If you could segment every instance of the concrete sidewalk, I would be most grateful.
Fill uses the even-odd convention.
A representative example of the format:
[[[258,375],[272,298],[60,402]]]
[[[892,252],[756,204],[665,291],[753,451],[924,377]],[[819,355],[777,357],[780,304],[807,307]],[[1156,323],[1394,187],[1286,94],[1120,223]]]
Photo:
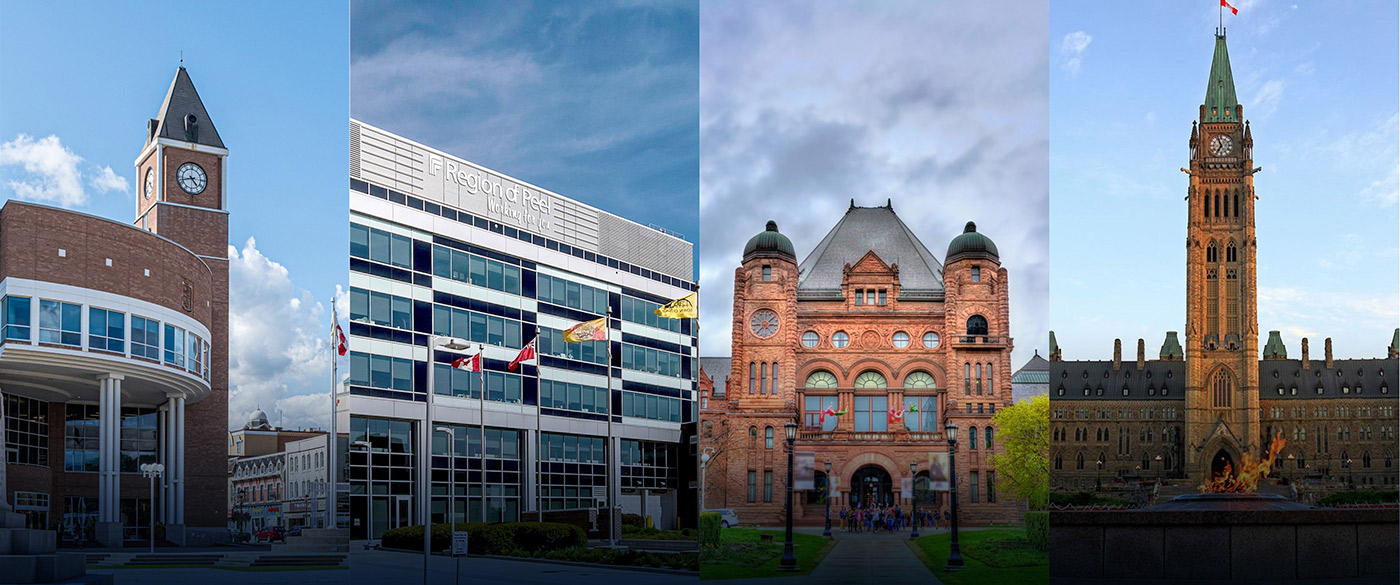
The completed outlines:
[[[836,545],[810,574],[803,576],[705,581],[709,585],[852,585],[856,584],[879,585],[908,582],[938,585],[942,584],[918,558],[909,546],[909,532],[848,533],[832,530]],[[821,535],[822,527],[794,527],[794,532]]]

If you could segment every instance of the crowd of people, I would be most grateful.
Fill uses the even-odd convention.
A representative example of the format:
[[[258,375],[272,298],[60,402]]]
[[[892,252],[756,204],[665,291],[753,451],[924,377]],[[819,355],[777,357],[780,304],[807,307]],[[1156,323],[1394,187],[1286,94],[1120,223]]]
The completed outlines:
[[[842,532],[877,532],[881,531],[894,532],[908,529],[917,521],[919,528],[947,528],[951,519],[949,512],[942,510],[918,510],[916,514],[899,506],[879,506],[870,501],[865,504],[842,507],[839,512],[840,523]]]

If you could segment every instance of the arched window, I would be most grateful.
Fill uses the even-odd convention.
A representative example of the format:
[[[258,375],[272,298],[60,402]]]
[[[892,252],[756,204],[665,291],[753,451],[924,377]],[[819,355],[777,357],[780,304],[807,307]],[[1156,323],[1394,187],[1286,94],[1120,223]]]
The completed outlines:
[[[1105,453],[1101,452],[1096,463],[1097,469],[1102,470],[1107,462],[1107,458]]]
[[[1238,190],[1237,189],[1233,196],[1233,206],[1234,208],[1233,213],[1235,217],[1239,217],[1240,213],[1240,207],[1239,203],[1240,199]]]
[[[769,383],[770,393],[777,394],[777,381],[776,381],[778,370],[778,362],[772,362],[770,370],[770,385]]]
[[[905,388],[931,389],[936,389],[936,382],[932,375],[924,371],[914,371],[905,378],[904,385]]]
[[[854,388],[887,388],[886,378],[879,373],[874,371],[866,371],[857,376],[854,382]]]
[[[1384,467],[1388,468],[1392,467],[1393,463],[1393,454],[1391,450],[1387,449],[1384,454]]]
[[[986,386],[987,394],[993,394],[995,386],[993,384],[993,365],[989,363],[985,365],[987,382]]]
[[[1227,370],[1222,369],[1217,371],[1213,378],[1212,386],[1213,406],[1217,408],[1227,408],[1231,406],[1232,400],[1232,380],[1231,376]]]
[[[994,432],[993,427],[987,426],[984,430],[985,438],[984,445],[985,449],[989,450],[993,450],[993,442]]]
[[[772,449],[774,445],[774,430],[772,426],[767,426],[764,431],[765,449]]]
[[[1084,470],[1084,457],[1082,452],[1076,455],[1076,469],[1080,470]]]
[[[1055,469],[1062,469],[1062,459],[1061,455],[1057,453],[1055,456],[1055,461],[1054,465]]]
[[[1232,263],[1237,261],[1237,249],[1235,244],[1233,241],[1228,244],[1226,251],[1226,261]]]
[[[1208,218],[1210,215],[1210,202],[1211,200],[1209,192],[1206,192],[1202,198],[1203,209],[1202,207],[1203,218]]]
[[[1221,217],[1221,196],[1219,191],[1217,190],[1214,195],[1214,217]]]
[[[823,370],[818,370],[809,375],[806,382],[806,388],[837,388],[837,380],[834,375],[827,371]]]
[[[1142,470],[1146,471],[1150,470],[1151,460],[1145,451],[1142,455],[1141,466]]]
[[[1341,468],[1349,468],[1351,461],[1347,452],[1348,451],[1343,451],[1340,458]]]
[[[988,335],[988,324],[986,318],[980,315],[973,315],[967,319],[967,335]]]
[[[760,365],[758,383],[759,381],[759,394],[766,394],[766,390],[768,377],[768,363],[763,361]]]
[[[966,396],[971,394],[971,363],[964,363],[964,387]]]
[[[978,428],[974,426],[970,427],[968,435],[969,437],[969,450],[978,450]]]
[[[1206,256],[1207,262],[1213,263],[1218,261],[1218,249],[1216,244],[1213,240],[1208,246],[1206,252]]]
[[[755,394],[755,390],[757,385],[756,368],[756,362],[750,362],[750,372],[749,370],[750,377],[750,381],[748,391],[750,395]]]
[[[1371,466],[1371,456],[1369,455],[1369,451],[1364,451],[1362,457],[1362,467],[1369,469]]]
[[[750,445],[750,449],[755,449],[757,444],[758,431],[756,426],[751,426],[749,430]]]
[[[975,366],[975,394],[980,395],[983,393],[983,386],[982,382],[983,374],[983,368],[981,363],[977,363]]]

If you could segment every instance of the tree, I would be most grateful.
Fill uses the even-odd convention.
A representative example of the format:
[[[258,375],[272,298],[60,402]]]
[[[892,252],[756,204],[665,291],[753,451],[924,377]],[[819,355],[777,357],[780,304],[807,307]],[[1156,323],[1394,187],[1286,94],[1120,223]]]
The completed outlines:
[[[1030,510],[1042,510],[1048,505],[1049,487],[1048,481],[1049,471],[1048,459],[1049,453],[1049,395],[1040,395],[1001,410],[991,419],[996,429],[996,438],[1003,452],[992,457],[993,464],[1001,476],[997,487],[1001,493],[1026,501]]]

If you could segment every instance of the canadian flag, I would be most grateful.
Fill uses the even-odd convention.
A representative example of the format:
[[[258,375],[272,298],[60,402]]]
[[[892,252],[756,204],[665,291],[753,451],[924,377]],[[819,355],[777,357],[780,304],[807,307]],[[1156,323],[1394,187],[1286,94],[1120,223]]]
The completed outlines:
[[[337,320],[334,324],[333,339],[337,346],[338,355],[345,356],[347,352],[347,340],[343,331],[340,327]]]
[[[458,358],[452,362],[452,368],[463,369],[472,372],[481,372],[481,353],[470,356]]]
[[[1232,11],[1232,15],[1237,15],[1239,10],[1227,2],[1227,0],[1220,0],[1220,5],[1223,7],[1228,8]]]
[[[526,361],[536,358],[536,349],[537,337],[521,349],[520,353],[516,356],[514,360],[509,363],[508,368],[511,372],[515,371],[520,363]]]

